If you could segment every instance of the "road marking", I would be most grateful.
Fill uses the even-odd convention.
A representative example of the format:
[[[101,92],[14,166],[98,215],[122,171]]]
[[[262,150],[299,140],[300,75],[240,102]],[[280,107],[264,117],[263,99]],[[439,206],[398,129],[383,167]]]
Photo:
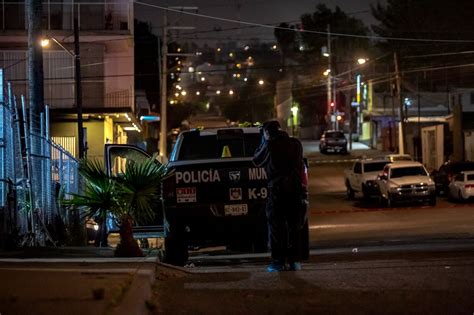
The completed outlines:
[[[364,212],[387,211],[402,211],[434,209],[444,208],[448,209],[463,208],[474,208],[472,204],[461,205],[459,204],[448,204],[441,207],[433,207],[428,205],[424,206],[420,206],[400,207],[382,208],[378,207],[374,208],[356,208],[346,209],[324,210],[310,210],[310,213],[316,215],[321,215],[347,213]]]

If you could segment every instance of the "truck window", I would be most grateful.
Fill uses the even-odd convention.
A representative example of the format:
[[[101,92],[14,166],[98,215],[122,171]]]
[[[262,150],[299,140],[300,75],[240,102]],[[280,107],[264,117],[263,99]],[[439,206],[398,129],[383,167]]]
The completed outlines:
[[[415,167],[411,167],[395,168],[391,169],[391,178],[396,178],[408,176],[428,176],[428,175],[424,168],[420,166],[413,166]]]
[[[225,146],[229,149],[232,158],[241,157],[252,157],[260,142],[260,137],[258,133],[247,133],[242,135],[219,137],[219,138],[215,135],[202,135],[189,133],[183,137],[179,152],[176,160],[188,160],[211,159],[215,159],[222,158],[222,153]]]
[[[369,172],[378,172],[382,171],[387,163],[388,162],[377,162],[373,163],[368,163],[364,164],[364,172],[368,173]]]

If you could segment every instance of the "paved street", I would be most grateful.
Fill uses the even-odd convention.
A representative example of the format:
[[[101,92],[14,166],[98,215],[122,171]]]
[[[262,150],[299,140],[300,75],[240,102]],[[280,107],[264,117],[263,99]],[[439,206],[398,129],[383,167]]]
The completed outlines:
[[[363,251],[348,253],[327,252],[321,251],[311,256],[311,260],[303,265],[303,270],[298,272],[268,273],[264,271],[267,258],[235,257],[208,257],[194,258],[197,267],[183,271],[175,269],[159,268],[157,274],[157,281],[153,289],[155,307],[154,314],[172,314],[178,312],[184,314],[309,314],[323,313],[328,314],[471,314],[474,310],[474,290],[472,284],[474,280],[474,257],[472,243],[469,250],[441,250],[432,245],[418,247],[414,246],[411,251],[404,247],[385,252],[379,248],[372,253]]]

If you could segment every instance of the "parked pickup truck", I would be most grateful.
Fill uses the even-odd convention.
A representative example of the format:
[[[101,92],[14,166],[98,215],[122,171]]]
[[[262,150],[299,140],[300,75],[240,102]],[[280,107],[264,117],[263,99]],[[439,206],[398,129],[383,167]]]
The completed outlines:
[[[385,159],[365,159],[356,161],[350,169],[345,170],[345,184],[348,198],[353,200],[356,192],[361,192],[366,199],[367,199],[374,195],[378,195],[379,190],[376,184],[376,180],[384,168],[389,162]]]
[[[410,201],[421,201],[428,202],[431,206],[436,206],[436,198],[435,185],[434,181],[430,178],[429,174],[425,168],[421,163],[416,162],[401,161],[387,164],[384,168],[382,173],[377,180],[377,184],[380,190],[380,200],[381,206],[392,206],[395,202]]]
[[[231,249],[258,252],[267,251],[268,236],[265,212],[265,206],[268,195],[267,184],[267,176],[264,169],[254,166],[252,157],[261,140],[259,128],[223,128],[221,129],[183,131],[178,137],[171,153],[167,167],[171,175],[162,183],[163,213],[161,221],[156,223],[157,227],[162,225],[165,239],[165,262],[177,265],[184,265],[188,258],[188,248],[224,245]],[[108,162],[113,163],[113,147],[120,151],[123,146],[109,145]],[[128,146],[135,158],[140,149]],[[306,237],[305,242],[309,242],[308,227],[306,221],[305,230]]]

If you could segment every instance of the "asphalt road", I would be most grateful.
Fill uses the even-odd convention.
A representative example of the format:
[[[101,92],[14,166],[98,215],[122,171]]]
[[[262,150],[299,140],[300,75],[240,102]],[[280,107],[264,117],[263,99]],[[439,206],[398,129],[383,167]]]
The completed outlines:
[[[397,251],[387,252],[378,249],[371,253],[353,252],[344,254],[332,253],[319,253],[311,256],[310,262],[304,262],[302,271],[294,272],[269,273],[265,271],[265,264],[269,259],[225,257],[195,258],[196,267],[185,271],[169,268],[158,268],[157,280],[153,289],[154,314],[161,314],[326,314],[472,314],[474,310],[474,290],[472,284],[474,280],[474,255],[472,249],[465,251],[444,251],[428,246],[409,249],[403,248]],[[433,251],[424,252],[426,248]]]

